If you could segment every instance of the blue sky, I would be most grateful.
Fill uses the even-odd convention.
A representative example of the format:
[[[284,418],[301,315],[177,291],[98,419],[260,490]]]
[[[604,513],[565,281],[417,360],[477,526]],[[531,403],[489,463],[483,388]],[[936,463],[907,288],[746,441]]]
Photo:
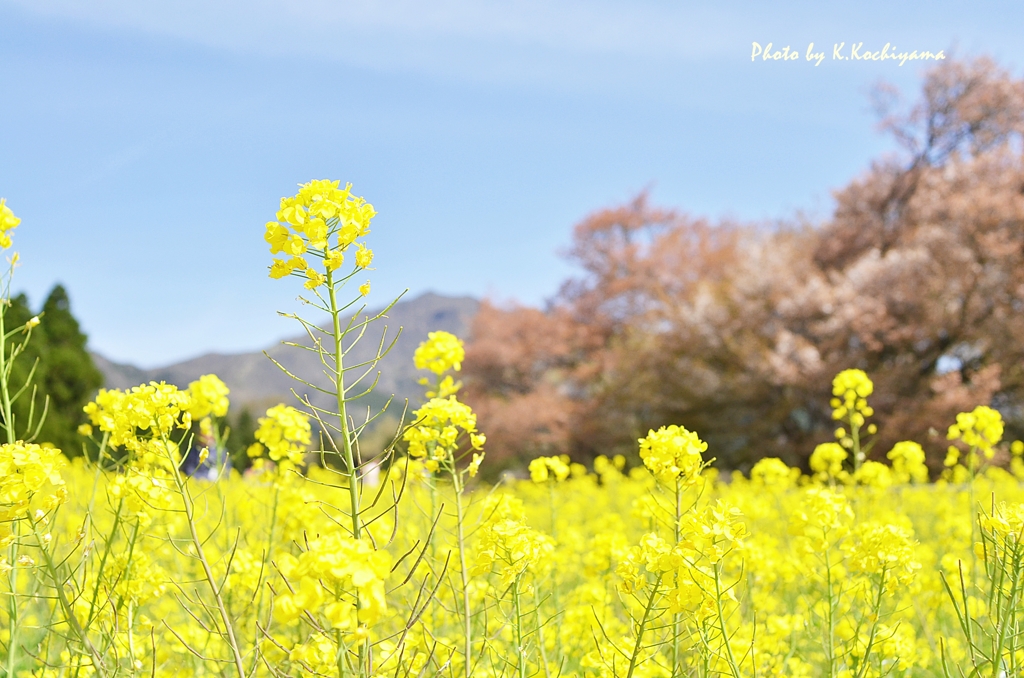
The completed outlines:
[[[542,304],[574,270],[558,253],[569,244],[572,226],[593,210],[623,202],[647,186],[657,204],[704,216],[760,220],[827,217],[832,194],[893,146],[876,132],[867,93],[884,78],[915,99],[925,64],[831,60],[833,43],[864,42],[864,49],[928,50],[963,56],[988,54],[1019,76],[1024,59],[1020,3],[773,3],[537,2],[261,0],[256,1],[0,0],[0,194],[23,221],[14,238],[23,259],[14,283],[37,305],[56,281],[66,285],[92,348],[115,360],[153,367],[210,351],[233,352],[260,349],[295,330],[274,312],[298,310],[296,283],[266,278],[270,256],[261,235],[280,198],[313,177],[346,180],[379,211],[369,242],[376,252],[372,301],[382,302],[406,288]],[[801,51],[796,62],[750,61],[753,41]],[[828,54],[818,67],[803,59],[809,43]]]

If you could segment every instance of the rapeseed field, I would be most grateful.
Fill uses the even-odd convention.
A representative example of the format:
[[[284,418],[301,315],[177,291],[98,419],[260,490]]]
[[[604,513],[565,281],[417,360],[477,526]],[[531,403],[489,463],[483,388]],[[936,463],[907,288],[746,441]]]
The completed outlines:
[[[835,440],[813,450],[809,474],[767,457],[746,475],[718,473],[701,434],[671,421],[636,442],[641,465],[627,469],[624,457],[598,457],[590,468],[558,456],[535,458],[521,476],[494,485],[480,481],[487,443],[471,408],[458,399],[462,341],[448,333],[432,333],[413,358],[424,374],[425,404],[410,413],[385,449],[364,449],[359,442],[373,420],[358,409],[358,398],[371,389],[377,360],[349,365],[345,354],[380,318],[360,315],[373,253],[365,244],[374,208],[337,182],[313,181],[288,198],[266,230],[273,278],[301,280],[306,300],[330,320],[326,327],[294,315],[305,328],[324,369],[321,375],[296,375],[296,393],[321,392],[334,399],[331,409],[306,401],[273,407],[261,418],[245,475],[220,463],[230,391],[214,374],[181,388],[159,382],[100,392],[86,408],[90,423],[80,429],[89,454],[69,461],[58,449],[32,441],[41,413],[22,423],[11,414],[14,400],[31,397],[31,383],[12,383],[12,366],[40,319],[15,328],[0,326],[0,404],[5,442],[0,447],[0,565],[2,665],[8,676],[508,676],[670,677],[675,676],[1017,676],[1023,673],[1024,443],[1004,441],[1000,413],[982,404],[948,423],[949,449],[941,476],[931,481],[921,445],[905,440],[883,454],[871,449],[873,382],[862,370],[844,370],[832,382]],[[184,474],[181,463],[199,440],[199,464],[213,470],[213,481]],[[0,246],[9,247],[18,218],[0,201]],[[8,297],[16,254],[3,286]]]

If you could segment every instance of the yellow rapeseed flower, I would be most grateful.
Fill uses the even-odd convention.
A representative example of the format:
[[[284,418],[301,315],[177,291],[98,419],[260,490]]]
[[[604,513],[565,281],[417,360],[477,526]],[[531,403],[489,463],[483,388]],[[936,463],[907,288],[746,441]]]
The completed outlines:
[[[542,483],[547,482],[549,478],[559,482],[566,480],[570,474],[570,469],[568,463],[568,457],[563,458],[559,457],[541,457],[533,459],[529,465],[529,472],[534,483]]]
[[[992,459],[994,455],[994,447],[1001,441],[1004,428],[1002,416],[998,411],[983,405],[977,407],[971,412],[957,414],[956,423],[950,426],[948,430],[947,439],[952,440],[960,439],[966,444],[982,452],[987,459]]]
[[[452,395],[447,398],[432,398],[413,413],[415,424],[407,429],[403,435],[403,440],[408,443],[408,453],[412,458],[426,459],[430,470],[437,470],[430,467],[449,459],[458,447],[460,438],[464,434],[472,435],[476,433],[476,417],[471,408]],[[478,436],[470,439],[471,445],[478,450],[485,440]]]
[[[811,469],[823,479],[834,479],[840,477],[843,472],[843,462],[847,459],[848,453],[839,443],[829,442],[817,445],[811,456],[809,461]]]
[[[92,425],[110,434],[110,445],[117,447],[123,446],[135,451],[147,436],[160,438],[170,436],[174,429],[187,430],[191,426],[192,416],[189,410],[192,404],[191,396],[188,391],[181,391],[176,386],[160,382],[146,384],[134,387],[127,391],[101,389],[94,400],[83,407]]]
[[[210,415],[217,417],[223,417],[227,415],[229,404],[228,394],[231,392],[221,379],[213,374],[201,375],[198,380],[189,383],[188,393],[191,400],[191,404],[188,409],[193,419],[201,419]]]
[[[858,484],[881,489],[887,488],[893,484],[893,475],[889,466],[875,461],[868,460],[863,463],[855,472],[852,477],[854,482]]]
[[[373,259],[373,251],[365,247],[365,245],[361,243],[357,244],[357,249],[355,256],[356,265],[361,268],[365,268],[369,267]]]
[[[21,219],[15,216],[7,205],[5,198],[0,198],[0,249],[7,249],[11,247],[12,243],[9,231],[13,230],[21,223]]]
[[[916,544],[913,539],[911,530],[894,524],[868,521],[856,525],[851,532],[852,540],[845,542],[842,549],[846,552],[848,566],[851,572],[873,575],[885,575],[884,586],[886,592],[891,595],[901,588],[912,583],[917,572],[921,567],[914,554]]]
[[[282,278],[297,270],[305,271],[307,275],[306,287],[312,289],[324,283],[322,279],[308,273],[309,267],[303,258],[305,254],[323,259],[326,271],[333,271],[342,265],[343,254],[355,241],[369,233],[371,220],[377,214],[372,206],[360,197],[351,194],[351,184],[340,190],[338,181],[316,180],[301,185],[296,196],[282,198],[276,216],[277,220],[266,223],[264,238],[269,245],[271,254],[290,254],[290,259],[274,259],[270,269],[270,278]],[[366,269],[372,260],[372,252],[361,243],[357,243],[356,266]],[[332,238],[335,243],[335,249],[330,248]]]
[[[754,484],[785,489],[791,486],[795,475],[799,476],[799,469],[791,469],[779,458],[764,458],[757,462],[751,470],[750,477]]]
[[[857,426],[863,426],[866,417],[873,415],[873,410],[867,403],[867,397],[873,393],[873,383],[864,371],[857,369],[847,369],[838,373],[834,379],[832,392],[835,397],[830,401],[833,408],[833,419],[838,421],[848,417],[851,424]],[[844,437],[839,435],[837,430],[837,437]]]
[[[896,443],[892,449],[887,454],[887,458],[891,460],[894,474],[899,483],[907,483],[911,481],[919,483],[928,482],[928,469],[925,463],[926,454],[920,444],[912,441],[902,441]]]
[[[307,280],[304,284],[304,288],[312,290],[325,284],[326,282],[326,277],[315,269],[311,267],[306,269],[305,273]]]
[[[517,520],[504,519],[484,525],[479,538],[475,561],[471,568],[470,573],[475,576],[489,573],[496,564],[499,569],[501,587],[506,588],[529,571],[535,570],[546,561],[554,550],[554,546],[550,538],[533,530]]]
[[[470,477],[475,477],[478,472],[485,455],[482,451],[481,453],[473,453],[472,459],[468,467],[468,473]]]
[[[449,370],[461,371],[461,364],[465,357],[463,342],[451,333],[443,331],[437,331],[428,333],[428,339],[419,345],[414,354],[414,363],[417,369],[427,369],[436,374],[440,375]]]
[[[28,514],[31,500],[41,492],[49,488],[54,499],[50,501],[51,505],[61,504],[66,497],[65,484],[60,472],[66,465],[66,461],[59,449],[19,441],[0,445],[0,521],[8,521]]]
[[[341,267],[344,261],[344,253],[340,250],[329,250],[325,256],[325,266],[328,271],[334,271]]]
[[[281,404],[268,409],[265,417],[258,418],[258,427],[254,435],[261,447],[250,446],[249,456],[260,456],[265,449],[268,458],[280,465],[283,470],[293,468],[303,463],[305,452],[311,441],[311,429],[308,415],[295,408]]]
[[[678,480],[686,484],[696,483],[704,464],[702,453],[707,450],[707,443],[699,439],[696,433],[676,425],[661,427],[658,431],[650,430],[648,436],[639,440],[639,452],[644,464],[656,478],[663,482],[670,483]]]

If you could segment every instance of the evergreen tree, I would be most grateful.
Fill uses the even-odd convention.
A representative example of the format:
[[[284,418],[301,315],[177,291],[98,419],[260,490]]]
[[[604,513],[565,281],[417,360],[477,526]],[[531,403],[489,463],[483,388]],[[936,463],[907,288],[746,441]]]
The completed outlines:
[[[10,304],[3,312],[4,330],[9,336],[7,342],[7,360],[14,358],[9,384],[9,394],[12,400],[16,434],[18,439],[30,438],[37,427],[39,419],[44,409],[45,399],[30,384],[22,391],[31,376],[33,384],[38,384],[43,340],[38,326],[33,329],[30,336],[27,330],[27,323],[33,316],[27,297],[23,293],[11,298]],[[21,345],[28,339],[27,345]]]
[[[255,433],[257,426],[256,418],[252,414],[248,407],[243,407],[234,423],[230,428],[230,434],[228,438],[227,445],[233,468],[241,472],[250,467],[251,461],[247,454],[248,447],[256,442]]]
[[[70,456],[81,455],[82,447],[76,428],[86,421],[82,408],[102,383],[102,375],[96,367],[86,349],[86,338],[71,312],[69,298],[62,285],[53,287],[40,312],[41,323],[33,329],[29,343],[16,360],[12,376],[13,389],[21,388],[35,364],[32,387],[25,390],[14,405],[14,415],[19,437],[30,437],[35,431],[45,403],[46,415],[34,442],[53,444]],[[5,313],[5,325],[8,331],[23,325],[33,316],[25,296],[21,294],[11,300],[11,305]],[[14,341],[19,342],[23,335],[15,335]]]
[[[39,436],[41,441],[50,442],[72,457],[81,452],[81,442],[76,430],[86,419],[82,408],[104,381],[86,349],[87,338],[71,312],[69,298],[63,286],[56,285],[44,303],[41,314],[43,321],[37,329],[42,329],[44,350],[41,367],[42,373],[38,379],[42,392],[49,397],[49,410]]]

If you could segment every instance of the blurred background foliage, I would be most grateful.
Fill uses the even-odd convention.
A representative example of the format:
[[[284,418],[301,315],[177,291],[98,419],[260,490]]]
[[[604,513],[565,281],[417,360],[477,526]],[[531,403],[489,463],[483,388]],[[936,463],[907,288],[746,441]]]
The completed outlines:
[[[597,211],[576,226],[568,256],[583,272],[566,282],[544,310],[485,302],[476,317],[464,367],[465,399],[479,412],[479,427],[488,434],[488,461],[513,467],[536,455],[566,453],[581,461],[614,452],[636,457],[636,439],[664,424],[680,424],[699,433],[722,468],[747,470],[761,457],[776,456],[803,468],[814,445],[831,439],[835,428],[829,406],[831,377],[848,367],[864,369],[876,383],[872,401],[880,431],[871,455],[880,459],[898,440],[916,440],[927,448],[932,469],[940,468],[946,446],[945,431],[957,413],[987,403],[1003,412],[1009,440],[1024,432],[1024,83],[987,58],[946,62],[928,73],[920,97],[906,106],[893,89],[881,86],[872,95],[881,130],[894,138],[899,152],[876,159],[865,173],[834,193],[834,211],[821,224],[798,219],[773,223],[716,222],[653,206],[643,192],[627,204]]]

